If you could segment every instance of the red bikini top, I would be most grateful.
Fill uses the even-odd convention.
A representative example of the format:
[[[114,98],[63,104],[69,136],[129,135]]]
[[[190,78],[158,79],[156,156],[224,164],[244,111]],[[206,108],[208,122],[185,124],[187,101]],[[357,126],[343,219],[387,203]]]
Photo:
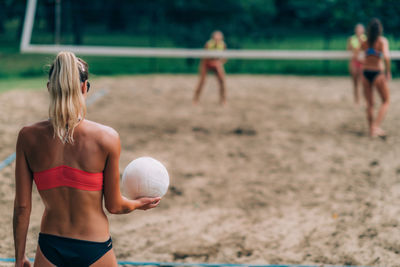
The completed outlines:
[[[82,190],[93,191],[97,191],[102,190],[103,186],[103,172],[96,173],[92,173],[81,170],[67,166],[63,165],[42,171],[33,173],[34,180],[39,191],[40,190],[45,190],[53,188],[65,186],[74,188]]]

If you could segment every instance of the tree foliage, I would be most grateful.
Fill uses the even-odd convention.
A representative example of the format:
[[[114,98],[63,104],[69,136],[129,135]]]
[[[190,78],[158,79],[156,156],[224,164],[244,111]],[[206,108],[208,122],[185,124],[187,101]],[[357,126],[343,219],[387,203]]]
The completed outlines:
[[[385,32],[392,35],[398,32],[400,25],[400,0],[318,0],[314,1],[308,0],[184,0],[121,0],[117,1],[101,0],[62,0],[64,32],[68,30],[79,37],[76,42],[81,42],[81,37],[86,31],[119,32],[134,34],[167,35],[179,46],[194,47],[203,42],[213,29],[220,29],[228,35],[236,37],[245,36],[253,38],[266,38],[272,36],[283,36],[293,34],[315,34],[327,36],[341,34],[350,34],[355,24],[360,22],[366,24],[373,16],[381,19],[385,28]],[[7,22],[18,20],[20,25],[24,15],[25,0],[0,0],[0,34],[6,30]],[[47,31],[53,31],[54,9],[55,0],[38,0],[38,14],[47,14],[46,27]]]

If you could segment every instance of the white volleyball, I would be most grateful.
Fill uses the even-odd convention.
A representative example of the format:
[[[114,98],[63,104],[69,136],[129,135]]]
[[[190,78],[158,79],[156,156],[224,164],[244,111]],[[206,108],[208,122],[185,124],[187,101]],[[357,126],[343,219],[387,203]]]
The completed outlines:
[[[150,157],[141,157],[134,160],[128,164],[123,173],[122,180],[123,194],[130,199],[135,199],[141,197],[162,197],[167,191],[169,184],[169,177],[168,172],[164,165],[160,162]]]

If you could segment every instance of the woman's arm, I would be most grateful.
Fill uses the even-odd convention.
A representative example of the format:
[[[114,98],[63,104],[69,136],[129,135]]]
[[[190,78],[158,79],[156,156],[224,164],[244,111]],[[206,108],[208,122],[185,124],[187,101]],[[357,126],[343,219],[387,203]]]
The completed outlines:
[[[383,56],[385,64],[385,67],[386,77],[389,81],[391,78],[391,63],[389,49],[389,44],[387,39],[385,38],[383,38]]]
[[[350,36],[347,40],[347,50],[352,51],[353,49],[351,45],[351,38]]]
[[[15,180],[15,198],[14,203],[13,224],[14,242],[15,250],[16,266],[22,266],[27,263],[27,259],[25,255],[26,241],[27,234],[31,210],[32,188],[32,174],[28,165],[24,150],[26,146],[25,138],[26,132],[25,128],[20,131],[16,147],[16,157]]]
[[[226,58],[222,58],[221,61],[223,64],[227,63],[228,59]],[[224,52],[227,48],[226,44],[224,42],[224,50],[223,48]]]
[[[119,180],[120,175],[119,172],[119,160],[121,148],[120,139],[117,132],[111,129],[108,129],[106,144],[107,150],[109,151],[106,164],[104,171],[104,192],[105,206],[108,211],[113,214],[124,214],[129,213],[136,209],[140,209],[145,210],[156,207],[160,201],[161,198],[142,198],[134,200],[130,200],[122,196],[120,191]]]

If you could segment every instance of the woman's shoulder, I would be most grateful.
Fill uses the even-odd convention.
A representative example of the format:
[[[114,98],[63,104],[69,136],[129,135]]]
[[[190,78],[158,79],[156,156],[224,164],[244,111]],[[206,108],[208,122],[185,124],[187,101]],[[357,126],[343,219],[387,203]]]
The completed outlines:
[[[104,134],[117,134],[117,131],[111,127],[106,125],[89,120],[86,119],[84,120],[88,128],[92,129],[90,130],[100,131]]]
[[[44,131],[48,131],[51,125],[51,124],[47,119],[46,121],[42,121],[38,122],[28,125],[23,126],[20,130],[19,132],[19,136],[24,137],[28,137],[33,135],[42,134],[43,134]]]
[[[380,36],[378,40],[380,43],[384,44],[388,44],[388,39],[386,37],[382,36]]]
[[[117,131],[111,127],[92,121],[85,119],[86,129],[91,135],[97,137],[97,139],[103,143],[107,143],[111,142],[112,143],[119,142],[119,135]]]
[[[386,37],[382,36],[380,36],[377,40],[375,44],[375,49],[379,50],[383,50],[385,46],[389,45],[388,44],[388,41]]]
[[[42,122],[38,122],[28,125],[22,127],[19,132],[18,135],[17,145],[21,145],[26,148],[31,147],[31,145],[34,145],[40,142],[38,141],[47,136],[50,136],[50,130],[51,125],[49,121],[40,121]]]

